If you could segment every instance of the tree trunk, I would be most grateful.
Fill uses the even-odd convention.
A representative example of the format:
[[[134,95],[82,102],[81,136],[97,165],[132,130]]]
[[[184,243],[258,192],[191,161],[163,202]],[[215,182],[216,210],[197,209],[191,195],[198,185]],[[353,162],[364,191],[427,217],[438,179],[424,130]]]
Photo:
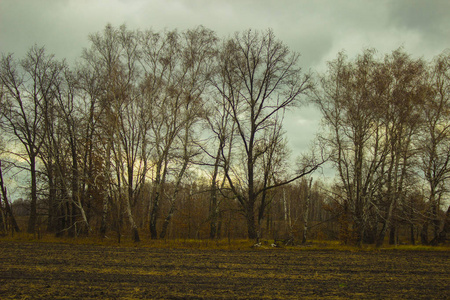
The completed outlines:
[[[103,196],[103,203],[102,216],[100,228],[100,233],[102,237],[106,237],[107,227],[107,220],[109,209],[109,201],[112,199],[111,194],[111,188],[109,188],[105,193]],[[104,177],[108,187],[110,187],[111,177],[110,171],[111,165],[111,143],[108,139],[107,144],[105,162],[105,164],[103,172]]]
[[[136,242],[140,242],[140,239],[138,229],[133,217],[131,210],[131,208],[130,199],[126,199],[126,211],[127,215],[132,231],[133,241]]]
[[[68,232],[70,237],[76,237],[78,233],[77,232],[76,228],[77,220],[76,222],[77,216],[77,208],[76,203],[71,200],[69,204],[70,209],[68,210],[70,211],[69,216],[69,222],[70,226]]]
[[[216,187],[214,186],[211,188],[215,190],[213,191],[212,189],[211,193],[210,216],[210,239],[214,239],[217,237],[218,225],[218,217],[219,213],[218,209],[217,194]]]
[[[428,245],[428,220],[426,220],[422,226],[421,233],[420,232],[421,240],[421,244],[424,245]]]
[[[149,228],[151,236],[151,239],[157,239],[158,237],[157,225],[157,221],[159,213],[159,203],[162,190],[162,186],[165,179],[165,175],[161,175],[161,172],[166,172],[166,170],[162,171],[162,166],[163,162],[161,158],[158,163],[156,173],[156,177],[153,184],[154,184],[151,198],[152,206],[150,212],[150,217]]]
[[[4,185],[3,177],[1,165],[1,160],[0,163],[0,187],[3,200],[5,204],[5,210],[6,214],[3,215],[4,219],[3,221],[6,222],[9,215],[10,221],[11,219],[12,230],[16,232],[20,232],[20,229],[17,223],[12,210],[9,203],[7,195],[7,190],[5,186]],[[0,208],[2,208],[1,201],[1,197],[0,200]]]
[[[131,203],[134,202],[133,183],[133,170],[131,162],[127,162],[127,177],[128,182],[127,189],[127,193],[128,195],[126,201],[126,210],[130,225],[132,229],[132,234],[134,243],[135,242],[140,242],[139,232],[132,213]]]
[[[106,195],[104,195],[103,199],[102,218],[101,217],[100,233],[101,237],[106,237],[107,227],[108,205],[109,199],[110,198]]]
[[[248,238],[251,239],[255,239],[257,243],[259,242],[259,238],[260,238],[257,232],[255,221],[254,207],[253,203],[249,203],[251,202],[249,201],[246,212],[246,218],[248,233]]]
[[[186,130],[184,150],[184,161],[182,167],[177,176],[176,182],[175,185],[175,191],[173,192],[170,209],[169,212],[164,221],[162,230],[160,236],[160,238],[164,239],[167,231],[167,229],[169,224],[175,211],[175,202],[177,198],[185,172],[187,168],[189,161],[189,157],[187,148],[188,136],[188,130]],[[191,198],[192,188],[191,186],[189,193],[189,198]]]
[[[56,192],[56,188],[54,178],[54,168],[52,160],[52,158],[49,158],[49,161],[47,167],[47,171],[49,190],[48,216],[47,227],[47,231],[50,232],[55,232],[57,227],[57,207]]]
[[[290,208],[287,203],[286,197],[285,190],[283,190],[283,202],[284,218],[285,228],[288,229],[284,231],[289,235],[290,238],[292,235],[292,230],[291,213]],[[269,231],[274,228],[271,228],[270,215],[269,216],[267,219],[267,222],[266,227]],[[272,234],[275,236],[276,234],[277,233]]]
[[[410,225],[410,243],[413,245],[415,245],[415,240],[414,229],[414,225],[412,222]]]
[[[305,244],[307,239],[308,224],[309,206],[310,206],[311,192],[313,178],[310,178],[310,182],[309,182],[306,200],[305,204],[305,208],[303,216],[304,224],[302,240],[302,244]]]
[[[389,229],[392,216],[393,212],[394,204],[394,200],[391,200],[391,202],[389,206],[388,211],[385,217],[385,222],[384,220],[383,226],[381,230],[377,239],[376,246],[376,247],[380,247],[383,245],[387,230]]]
[[[160,238],[163,239],[165,238],[167,231],[168,225],[169,225],[174,213],[175,209],[175,199],[172,199],[169,211],[166,217],[162,226],[162,229],[160,234]]]
[[[440,222],[438,214],[439,208],[438,202],[435,198],[432,204],[432,215],[433,233],[433,240],[435,240],[438,238],[440,229]]]
[[[156,239],[158,238],[157,225],[157,221],[159,209],[159,200],[160,194],[159,196],[159,191],[157,191],[152,198],[153,200],[153,205],[150,214],[150,222],[149,226],[151,237],[151,239]],[[159,189],[159,188],[160,187],[156,188]]]
[[[219,209],[217,197],[217,176],[218,174],[220,157],[223,147],[221,141],[216,157],[214,167],[213,175],[211,180],[210,203],[210,239],[216,238],[217,233],[218,221],[218,217]]]
[[[414,220],[414,214],[413,201],[411,200],[409,204],[410,204],[410,223],[411,221],[410,226],[410,241],[412,245],[415,245],[415,239],[414,224],[412,220]]]
[[[447,236],[450,232],[450,206],[449,204],[445,217],[443,229],[440,231],[436,238],[431,241],[432,246],[433,245],[436,245],[440,243],[444,243],[446,241],[447,237]]]
[[[30,162],[31,184],[31,193],[30,212],[28,225],[27,232],[30,233],[34,233],[37,221],[37,186],[36,165],[36,157],[34,154],[30,154]]]
[[[396,227],[394,223],[392,223],[390,227],[389,238],[389,245],[396,245]]]
[[[77,154],[76,140],[73,133],[70,139],[72,162],[72,190],[73,216],[74,222],[76,219],[76,214],[77,208],[80,212],[86,228],[82,228],[84,233],[89,233],[91,230],[83,205],[84,205],[81,200],[80,189],[79,179],[80,175],[79,174]],[[76,231],[75,234],[79,234]]]
[[[338,220],[340,228],[339,229],[339,239],[343,241],[345,245],[349,244],[350,240],[351,242],[352,236],[351,238],[352,233],[349,227],[350,223],[350,214],[348,200],[345,199],[344,202],[343,207],[343,211],[341,215]]]

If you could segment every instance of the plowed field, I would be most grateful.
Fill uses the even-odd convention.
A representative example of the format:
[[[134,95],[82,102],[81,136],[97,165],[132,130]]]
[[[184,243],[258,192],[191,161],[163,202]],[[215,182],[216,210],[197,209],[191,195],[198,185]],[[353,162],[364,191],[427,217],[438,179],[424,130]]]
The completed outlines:
[[[335,299],[450,299],[450,251],[397,251],[391,250],[372,252],[286,250],[282,249],[232,250],[174,250],[132,247],[111,247],[83,245],[6,242],[0,241],[0,299],[83,299],[96,298],[119,299],[310,299],[324,298]]]

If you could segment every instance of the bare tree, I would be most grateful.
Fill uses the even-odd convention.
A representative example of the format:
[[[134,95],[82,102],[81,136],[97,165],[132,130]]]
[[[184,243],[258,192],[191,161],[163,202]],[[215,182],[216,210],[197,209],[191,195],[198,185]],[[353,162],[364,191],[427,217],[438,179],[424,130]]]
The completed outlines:
[[[157,221],[160,211],[160,203],[166,181],[170,173],[174,173],[175,191],[169,198],[169,210],[164,222],[160,237],[165,237],[168,224],[174,212],[175,199],[187,169],[198,152],[194,132],[199,121],[203,114],[203,102],[202,98],[210,71],[214,51],[212,47],[216,40],[215,34],[211,31],[201,27],[180,34],[176,32],[167,32],[163,35],[147,31],[143,37],[143,64],[145,72],[144,93],[148,103],[151,115],[150,128],[151,143],[153,147],[154,174],[150,213],[150,230],[152,238],[158,238]]]
[[[367,51],[362,55],[358,56],[354,63],[348,62],[346,56],[342,53],[333,61],[328,64],[328,73],[320,78],[321,88],[317,96],[317,103],[322,112],[325,125],[329,127],[329,133],[321,137],[332,150],[332,160],[337,170],[341,188],[345,196],[343,200],[344,216],[352,213],[357,242],[361,243],[364,235],[367,210],[376,180],[376,173],[385,156],[386,149],[381,145],[381,135],[379,126],[377,121],[376,100],[379,96],[371,84],[370,77],[373,73],[376,66],[373,56],[373,51]],[[342,227],[347,227],[347,223],[343,223]]]
[[[163,194],[163,190],[168,174],[169,163],[171,159],[171,149],[183,127],[180,112],[183,106],[181,92],[177,85],[178,84],[176,75],[179,58],[179,34],[175,31],[162,34],[146,31],[142,37],[142,48],[143,46],[142,62],[145,74],[145,78],[142,84],[143,96],[146,100],[150,116],[149,133],[149,138],[153,150],[150,157],[152,167],[150,175],[152,176],[152,189],[151,198],[149,204],[149,227],[152,239],[158,238],[157,222],[160,212],[160,204]]]
[[[309,210],[311,199],[312,190],[312,186],[313,178],[311,177],[307,186],[307,193],[305,201],[303,216],[303,221],[304,225],[303,227],[302,244],[305,244],[307,240],[308,228],[309,223],[308,225]]]
[[[445,187],[450,175],[450,127],[449,123],[450,113],[450,55],[446,52],[437,57],[431,67],[429,81],[429,89],[422,109],[424,121],[418,141],[418,146],[420,153],[421,167],[424,177],[428,184],[429,212],[427,216],[432,221],[433,227],[433,242],[437,242],[443,234],[440,235],[441,229],[441,223],[439,217],[439,212],[443,203],[441,199],[448,191]],[[425,220],[421,236],[423,244],[428,244],[428,220]]]
[[[12,210],[11,205],[7,193],[7,189],[4,182],[1,162],[0,160],[0,200],[1,198],[0,205],[0,219],[2,228],[0,228],[0,231],[3,231],[7,232],[9,230],[9,226],[11,226],[11,232],[20,232],[20,229],[18,225]]]
[[[288,47],[276,39],[272,31],[260,33],[249,30],[238,34],[226,41],[220,51],[220,57],[218,71],[212,81],[219,95],[229,106],[228,112],[236,125],[235,153],[234,158],[242,158],[239,162],[228,160],[224,155],[225,173],[229,186],[242,208],[247,221],[248,237],[252,239],[258,239],[260,234],[257,223],[264,211],[265,204],[260,205],[261,210],[256,217],[257,201],[263,200],[266,192],[270,189],[284,184],[313,171],[318,166],[313,166],[292,179],[281,182],[266,181],[257,174],[258,165],[262,164],[261,170],[267,170],[269,174],[266,179],[272,178],[273,171],[269,165],[270,159],[264,162],[263,157],[280,142],[279,135],[273,135],[280,123],[284,110],[298,102],[300,96],[305,94],[312,87],[310,77],[302,74],[297,64],[298,54],[290,52]]]
[[[83,63],[77,68],[77,86],[79,101],[79,109],[81,112],[81,117],[78,124],[83,133],[80,143],[81,171],[82,175],[81,190],[83,197],[87,202],[95,199],[102,202],[102,215],[100,229],[100,235],[105,238],[107,229],[107,220],[109,207],[112,200],[111,195],[111,190],[107,184],[111,178],[110,172],[111,168],[110,164],[111,160],[110,156],[111,150],[106,134],[102,134],[103,115],[102,100],[104,96],[105,77],[100,66],[95,67],[94,60],[95,56],[91,56],[87,49],[83,56]]]
[[[95,89],[89,88],[90,97],[99,97],[99,107],[104,116],[100,120],[102,128],[102,133],[106,137],[102,140],[105,144],[105,177],[109,182],[114,191],[110,189],[109,196],[105,196],[103,210],[107,211],[108,206],[106,201],[113,198],[115,193],[117,201],[123,202],[126,214],[131,228],[134,241],[140,241],[137,225],[132,214],[132,206],[147,170],[141,146],[145,143],[145,119],[138,119],[146,116],[142,111],[137,93],[138,89],[139,69],[138,63],[139,53],[138,33],[127,29],[123,24],[119,29],[107,24],[103,33],[94,34],[90,36],[91,48],[86,50],[83,55],[89,71],[100,78],[98,82],[101,94]],[[139,169],[135,177],[135,168]],[[88,75],[88,80],[93,78]],[[91,108],[94,109],[94,101]]]
[[[4,95],[7,109],[1,111],[1,115],[4,122],[4,128],[7,133],[15,137],[24,148],[26,152],[26,156],[31,178],[31,191],[30,216],[27,230],[30,234],[34,232],[37,220],[37,159],[44,141],[43,128],[44,108],[54,97],[55,86],[62,70],[61,66],[52,56],[45,53],[45,49],[34,45],[28,52],[25,58],[19,61],[15,60],[12,55],[3,56],[1,61],[0,72],[0,79],[4,88]]]
[[[224,193],[223,189],[225,185],[226,181],[225,173],[230,170],[221,171],[225,168],[224,161],[229,161],[231,157],[231,151],[233,143],[233,139],[235,128],[235,123],[229,113],[229,104],[220,97],[219,99],[212,97],[208,102],[209,106],[205,115],[208,126],[212,133],[211,140],[208,140],[208,144],[214,145],[205,150],[207,157],[213,160],[212,165],[213,169],[211,174],[210,195],[209,220],[210,224],[210,238],[213,239],[219,236],[220,208],[220,194]],[[225,160],[221,158],[225,156]]]
[[[421,121],[420,114],[415,108],[420,107],[423,100],[424,85],[425,65],[421,59],[413,59],[399,48],[391,54],[386,56],[383,66],[380,69],[383,80],[388,83],[385,87],[384,93],[381,101],[383,129],[389,154],[383,167],[385,171],[384,185],[386,188],[383,194],[384,208],[380,205],[379,209],[384,209],[384,214],[382,217],[382,226],[377,238],[377,246],[382,246],[386,232],[392,224],[395,210],[398,204],[405,201],[407,190],[406,182],[412,173],[410,171],[412,167],[410,160],[415,153],[412,141],[416,135]]]
[[[199,122],[204,116],[204,107],[205,102],[203,99],[208,82],[208,79],[212,70],[212,62],[215,55],[215,50],[214,46],[217,39],[214,32],[201,26],[192,30],[188,30],[182,34],[182,43],[180,49],[181,54],[179,80],[179,87],[181,87],[184,99],[184,107],[180,112],[184,127],[178,138],[178,147],[182,149],[176,157],[181,163],[175,179],[175,190],[171,197],[170,208],[164,222],[160,237],[164,238],[166,233],[167,227],[173,215],[176,196],[181,186],[182,180],[185,176],[189,166],[196,163],[195,157],[199,155],[200,151],[199,144],[200,129]]]
[[[330,133],[321,137],[333,151],[332,159],[338,172],[340,187],[343,191],[344,217],[350,213],[353,219],[348,229],[356,233],[355,240],[359,245],[364,241],[382,243],[393,218],[393,213],[398,202],[405,198],[406,179],[411,169],[410,159],[413,154],[412,139],[417,130],[420,118],[414,107],[419,105],[422,93],[423,65],[422,60],[414,60],[401,50],[396,50],[382,62],[374,58],[374,50],[367,50],[361,55],[357,56],[354,62],[349,62],[344,54],[340,53],[337,59],[329,63],[328,73],[321,78],[321,88],[317,95],[317,102],[323,114],[325,123]],[[378,230],[378,222],[383,226]]]

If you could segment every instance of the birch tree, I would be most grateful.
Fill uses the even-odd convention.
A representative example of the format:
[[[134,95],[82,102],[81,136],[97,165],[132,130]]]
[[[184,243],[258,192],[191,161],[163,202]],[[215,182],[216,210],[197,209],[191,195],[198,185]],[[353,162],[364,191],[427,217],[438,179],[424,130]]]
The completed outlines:
[[[160,236],[165,237],[168,223],[174,212],[175,199],[186,171],[196,153],[194,136],[196,127],[203,113],[203,102],[202,98],[210,71],[212,58],[214,54],[213,44],[217,41],[214,32],[201,27],[180,34],[176,31],[161,33],[145,32],[143,39],[143,63],[145,72],[144,93],[150,108],[151,117],[150,126],[150,140],[154,146],[152,154],[153,165],[153,188],[149,212],[151,238],[158,238],[157,222],[160,212],[160,203],[164,190],[164,185],[171,170],[174,174],[175,189],[173,195],[169,196],[169,210],[164,222]]]
[[[432,62],[429,79],[429,90],[422,110],[424,121],[420,136],[418,140],[418,146],[420,153],[421,169],[424,177],[428,184],[428,198],[429,210],[426,217],[430,219],[424,222],[421,236],[423,244],[429,244],[428,231],[428,224],[430,220],[432,224],[433,242],[437,242],[440,238],[441,227],[440,220],[438,215],[443,203],[442,199],[448,191],[446,187],[450,173],[450,96],[450,55],[447,53],[442,53]]]
[[[140,108],[137,96],[139,73],[138,61],[139,55],[139,46],[137,33],[128,29],[123,25],[119,28],[115,28],[108,24],[102,33],[90,35],[91,47],[84,52],[84,58],[86,63],[95,75],[100,77],[99,85],[102,92],[99,97],[101,111],[104,115],[101,122],[105,153],[105,176],[110,185],[109,198],[123,203],[132,232],[132,237],[135,242],[140,240],[137,226],[132,211],[132,205],[146,172],[144,151],[142,152],[142,146],[145,142],[145,119],[138,119],[146,115],[138,111]],[[135,167],[139,169],[137,177],[134,175]],[[105,211],[108,206],[105,201],[104,207]],[[143,167],[135,165],[143,163]]]
[[[413,59],[402,50],[398,49],[385,57],[384,63],[380,68],[384,82],[387,82],[380,106],[384,112],[381,116],[388,153],[385,164],[383,166],[385,172],[383,182],[385,189],[382,193],[384,203],[380,203],[379,209],[383,210],[381,226],[377,239],[377,247],[382,245],[386,232],[392,224],[397,205],[406,199],[407,188],[406,184],[412,168],[411,159],[415,154],[415,150],[413,146],[413,139],[417,135],[421,120],[421,116],[417,109],[422,106],[423,97],[426,90],[424,82],[425,64],[421,59]]]
[[[323,116],[323,121],[330,131],[321,137],[330,148],[333,154],[331,158],[337,170],[341,189],[345,195],[342,205],[344,209],[344,215],[351,213],[353,220],[345,220],[342,226],[347,227],[347,221],[353,224],[357,242],[361,244],[365,230],[365,218],[370,201],[370,195],[373,191],[376,181],[377,170],[383,161],[387,151],[382,144],[379,123],[377,119],[376,100],[380,96],[372,86],[370,78],[373,74],[376,63],[373,57],[373,51],[369,50],[357,57],[355,63],[349,62],[345,54],[340,53],[336,59],[328,63],[328,72],[320,78],[321,86],[316,100]]]
[[[414,153],[412,145],[413,138],[418,129],[420,118],[415,107],[419,107],[423,90],[423,76],[424,66],[422,60],[414,60],[400,49],[386,56],[383,62],[375,58],[373,50],[367,50],[350,62],[342,52],[337,59],[329,63],[329,69],[326,75],[321,77],[321,87],[317,94],[317,102],[329,131],[322,138],[332,151],[332,160],[338,173],[339,185],[344,195],[343,200],[344,216],[351,215],[351,219],[340,224],[355,233],[354,240],[359,244],[365,241],[381,244],[392,222],[397,201],[403,201],[406,196],[406,182],[412,167],[409,161]]]

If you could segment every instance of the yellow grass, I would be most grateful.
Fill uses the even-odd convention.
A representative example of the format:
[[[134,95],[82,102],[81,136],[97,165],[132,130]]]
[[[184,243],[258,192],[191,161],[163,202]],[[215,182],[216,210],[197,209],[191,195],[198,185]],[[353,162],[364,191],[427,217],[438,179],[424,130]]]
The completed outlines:
[[[243,239],[245,240],[231,240],[225,239],[215,240],[203,239],[205,240],[193,239],[165,239],[151,240],[150,238],[142,237],[140,242],[136,243],[132,241],[130,237],[122,236],[120,244],[115,236],[103,238],[97,236],[79,237],[74,238],[68,237],[56,237],[52,234],[42,234],[39,238],[36,234],[21,233],[17,233],[12,236],[10,235],[0,238],[0,241],[34,242],[39,243],[61,243],[68,244],[91,245],[113,246],[124,247],[140,247],[184,249],[230,249],[234,250],[249,249],[254,243],[254,241]]]
[[[205,239],[201,240],[197,239],[166,239],[152,240],[146,237],[141,237],[141,242],[136,243],[132,241],[130,237],[124,236],[119,243],[116,237],[111,237],[101,238],[97,236],[79,237],[74,238],[64,237],[56,237],[51,234],[43,234],[39,236],[35,234],[17,233],[12,236],[8,235],[0,238],[0,241],[32,242],[39,243],[57,243],[87,245],[95,245],[119,247],[134,247],[151,248],[174,249],[201,249],[205,250],[209,249],[214,250],[220,249],[233,250],[247,250],[251,249],[260,250],[270,249],[277,250],[281,249],[290,250],[302,250],[313,251],[317,250],[348,251],[352,252],[359,251],[382,251],[386,250],[409,251],[450,251],[450,245],[438,246],[412,245],[400,245],[396,246],[386,245],[377,249],[374,245],[364,245],[360,247],[349,245],[345,245],[338,241],[309,241],[305,245],[299,244],[292,246],[283,246],[273,247],[274,240],[263,240],[260,245],[255,247],[255,240],[239,239],[231,240],[225,239],[213,240]]]

